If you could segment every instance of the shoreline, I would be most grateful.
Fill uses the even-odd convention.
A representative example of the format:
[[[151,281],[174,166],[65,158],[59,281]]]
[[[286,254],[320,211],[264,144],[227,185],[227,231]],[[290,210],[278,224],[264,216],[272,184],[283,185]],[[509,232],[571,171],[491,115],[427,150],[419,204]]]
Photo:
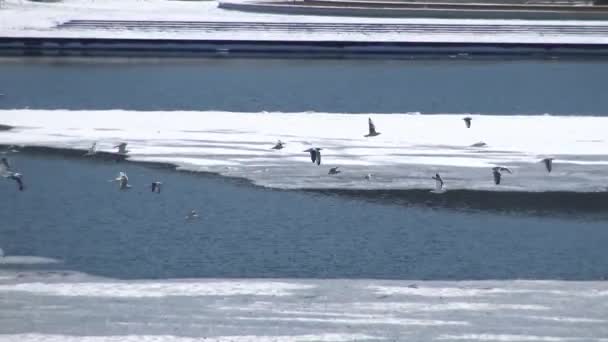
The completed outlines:
[[[542,58],[559,57],[608,57],[608,44],[547,43],[520,43],[498,42],[493,43],[475,42],[407,42],[385,41],[317,41],[247,40],[218,40],[95,38],[16,37],[0,37],[0,56],[5,57],[215,57],[223,58],[232,57],[276,58],[281,57],[353,58],[420,57],[426,56],[507,58],[512,57]]]
[[[207,176],[218,177],[242,185],[273,191],[286,192],[298,192],[329,196],[337,196],[353,200],[361,200],[384,204],[435,209],[460,210],[470,210],[483,212],[506,213],[518,213],[534,216],[557,216],[563,219],[577,219],[584,218],[604,220],[608,218],[608,213],[605,209],[604,203],[608,203],[608,191],[585,192],[569,191],[498,191],[467,189],[459,189],[449,190],[440,195],[431,192],[429,188],[393,189],[357,189],[335,188],[305,188],[291,189],[275,188],[256,184],[253,180],[239,176],[224,175],[218,172],[190,170],[171,163],[163,162],[131,160],[126,156],[108,152],[97,152],[96,157],[82,158],[86,150],[43,146],[20,146],[19,151],[32,156],[39,155],[60,157],[81,160],[87,160],[124,162],[147,167],[182,172],[197,176]],[[0,144],[0,149],[5,149],[10,145]]]

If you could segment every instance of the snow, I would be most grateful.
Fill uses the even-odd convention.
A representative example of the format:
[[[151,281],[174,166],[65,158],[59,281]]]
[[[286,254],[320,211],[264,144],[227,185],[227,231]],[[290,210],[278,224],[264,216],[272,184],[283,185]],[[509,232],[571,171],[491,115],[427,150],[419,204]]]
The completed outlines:
[[[56,3],[44,3],[19,0],[5,0],[0,11],[0,36],[9,37],[67,37],[90,38],[195,39],[215,40],[219,39],[238,40],[291,40],[314,41],[340,40],[357,41],[459,42],[513,43],[563,43],[604,44],[608,43],[608,34],[589,34],[597,27],[607,27],[608,21],[550,21],[458,19],[437,19],[429,18],[407,19],[313,16],[247,13],[220,9],[216,1],[121,0],[66,0]],[[223,31],[151,29],[103,29],[99,28],[85,29],[59,29],[55,27],[70,20],[200,21],[227,22],[310,23],[337,23],[434,24],[479,25],[499,24],[504,25],[571,25],[576,28],[583,25],[588,28],[579,34],[546,34],[540,31],[526,30],[518,33],[468,32],[414,32],[408,33],[386,32],[382,33],[348,32],[254,32],[247,30]]]
[[[46,342],[71,341],[105,342],[122,341],[147,342],[163,341],[182,342],[207,341],[265,342],[274,341],[432,341],[436,340],[523,341],[604,341],[608,333],[608,308],[602,299],[588,293],[608,293],[608,283],[604,281],[491,281],[428,281],[344,279],[325,280],[309,279],[191,279],[143,280],[131,281],[97,278],[85,274],[48,277],[42,271],[5,271],[0,279],[0,305],[3,309],[0,341]],[[424,288],[425,296],[405,292],[379,295],[379,288]],[[445,293],[462,293],[466,296],[446,296]],[[279,291],[286,295],[270,295]]]
[[[431,178],[436,172],[440,173],[448,190],[463,189],[510,191],[604,191],[608,160],[608,135],[604,128],[608,123],[608,117],[553,116],[549,115],[527,116],[466,115],[473,119],[471,128],[467,129],[462,119],[464,115],[377,114],[361,115],[334,113],[263,113],[155,111],[151,112],[126,111],[4,110],[0,112],[0,124],[14,126],[11,130],[0,132],[0,144],[42,146],[86,150],[95,140],[99,151],[114,152],[114,144],[124,141],[129,144],[129,160],[172,163],[183,169],[247,178],[259,185],[278,188],[412,189],[432,189],[435,185]],[[504,173],[502,185],[494,186],[491,169],[494,165],[512,168],[513,174]],[[303,151],[313,146],[322,148],[322,166],[312,164],[308,153]],[[368,116],[373,119],[381,135],[366,139]],[[553,172],[548,173],[540,159],[554,157]],[[339,166],[343,173],[328,176],[329,167]],[[271,148],[280,138],[287,146],[278,151]],[[487,147],[469,147],[479,141],[485,142]],[[371,181],[364,179],[370,172],[373,176]]]
[[[292,295],[293,291],[310,288],[310,285],[303,285],[280,282],[249,282],[245,284],[240,282],[222,281],[204,283],[182,282],[167,282],[158,284],[136,283],[112,283],[108,282],[100,283],[89,282],[85,283],[27,283],[12,285],[0,285],[0,292],[7,291],[16,291],[61,296],[85,296],[108,297],[124,297],[135,298],[177,296],[232,296],[239,295],[262,296],[285,296]]]

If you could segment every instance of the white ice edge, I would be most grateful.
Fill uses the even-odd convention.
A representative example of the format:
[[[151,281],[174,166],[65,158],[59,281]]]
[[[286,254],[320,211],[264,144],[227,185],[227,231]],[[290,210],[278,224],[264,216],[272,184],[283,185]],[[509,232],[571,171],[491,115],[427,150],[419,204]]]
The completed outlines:
[[[311,289],[313,285],[269,281],[265,282],[261,281],[209,281],[205,282],[185,281],[167,281],[158,283],[146,282],[137,282],[133,283],[121,282],[89,282],[47,283],[37,282],[13,284],[0,284],[0,292],[23,292],[59,296],[75,296],[134,298],[156,298],[172,296],[192,297],[198,296],[288,296],[299,290]]]
[[[608,117],[556,116],[544,115],[536,116],[379,114],[299,113],[258,113],[174,111],[142,112],[138,111],[0,110],[0,124],[15,126],[12,130],[0,132],[0,144],[43,146],[86,150],[96,140],[99,151],[114,152],[113,146],[120,141],[129,142],[129,160],[172,163],[183,169],[247,178],[259,185],[280,188],[413,189],[430,189],[435,185],[430,176],[440,172],[448,190],[461,189],[511,191],[606,191],[605,178],[608,173],[608,134],[604,128],[608,125]],[[495,186],[492,179],[491,168],[498,165],[511,167],[514,174],[505,174],[501,186]],[[313,165],[304,150],[312,146],[322,147],[322,166]],[[368,116],[373,119],[381,135],[366,139]],[[554,157],[553,171],[549,175],[540,160],[545,157]],[[327,176],[327,169],[340,165],[342,173],[335,176]],[[279,151],[270,149],[278,139],[286,142],[286,147]],[[473,119],[471,128],[467,129],[462,119],[469,116]],[[479,148],[469,146],[481,140],[488,146]],[[364,179],[367,174],[374,175],[371,181]]]
[[[443,23],[460,24],[545,25],[562,25],[566,23],[573,25],[604,26],[608,25],[607,21],[507,20],[463,19],[403,18],[375,18],[289,15],[250,13],[219,9],[216,1],[176,1],[150,0],[143,2],[135,0],[108,0],[104,1],[64,0],[59,3],[37,3],[18,0],[5,0],[0,11],[0,36],[9,37],[64,37],[87,38],[197,39],[282,40],[319,41],[343,40],[354,41],[399,41],[422,42],[465,42],[510,43],[603,44],[608,43],[608,35],[548,35],[530,31],[513,34],[492,33],[486,34],[447,33],[443,34],[425,33],[408,34],[404,33],[379,33],[369,34],[336,32],[332,33],[305,33],[255,32],[241,31],[224,33],[218,32],[183,32],[160,30],[153,31],[139,30],[102,30],[54,29],[55,25],[71,20],[134,20],[195,21],[295,22],[354,23],[415,23],[438,24]]]
[[[28,342],[342,342],[368,340],[374,337],[365,334],[331,333],[325,333],[323,334],[291,335],[277,336],[244,335],[205,337],[186,337],[171,335],[129,335],[107,336],[78,336],[54,334],[0,334],[0,342],[11,342],[15,341]]]

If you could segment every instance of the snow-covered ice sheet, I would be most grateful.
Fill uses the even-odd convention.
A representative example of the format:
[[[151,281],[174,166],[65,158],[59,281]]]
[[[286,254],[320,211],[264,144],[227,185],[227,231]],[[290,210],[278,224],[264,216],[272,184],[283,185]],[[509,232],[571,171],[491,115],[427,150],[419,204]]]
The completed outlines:
[[[209,341],[226,342],[315,341],[392,341],[476,340],[489,341],[605,341],[608,334],[608,307],[605,300],[608,292],[608,283],[601,281],[576,282],[566,281],[451,281],[270,279],[184,279],[128,281],[100,278],[69,271],[48,274],[44,271],[14,271],[3,271],[0,280],[0,341],[45,342],[73,341],[98,342],[128,341],[141,342],[169,341],[180,342]],[[163,296],[140,295],[150,291],[164,292]],[[244,290],[237,293],[226,293],[223,288]],[[280,289],[279,293],[268,293],[266,289]],[[409,290],[419,290],[423,296]],[[382,289],[392,289],[390,294]]]
[[[606,21],[552,21],[453,19],[435,19],[431,18],[407,19],[313,16],[247,13],[220,9],[216,1],[119,0],[64,0],[58,3],[41,3],[18,0],[5,0],[0,9],[0,36],[9,37],[54,37],[109,38],[199,39],[270,40],[295,40],[316,41],[333,40],[366,41],[454,42],[499,43],[503,42],[526,43],[567,43],[595,44],[608,43],[608,35],[565,34],[561,35],[548,35],[530,30],[514,33],[478,33],[446,32],[442,33],[422,32],[409,33],[395,32],[376,33],[358,32],[309,33],[233,31],[225,32],[150,30],[57,29],[56,26],[71,20],[200,21],[224,21],[290,23],[393,23],[479,25],[499,24],[504,25],[586,25],[590,27],[608,25]]]
[[[363,115],[320,113],[261,113],[156,111],[152,112],[125,111],[3,110],[0,114],[0,124],[14,126],[12,130],[0,131],[0,144],[39,146],[86,150],[95,141],[99,151],[113,152],[118,142],[128,142],[129,160],[173,163],[182,169],[215,173],[249,179],[258,185],[279,188],[389,189],[430,189],[434,187],[433,174],[440,173],[448,190],[460,189],[510,191],[605,191],[608,172],[608,134],[605,129],[608,124],[608,117],[549,116],[521,116],[467,115],[472,118],[471,128],[466,128],[462,119],[465,115],[375,114]],[[501,186],[494,185],[491,170],[496,166],[510,167],[514,174],[503,173]],[[322,147],[322,166],[312,164],[306,149],[311,147]],[[381,135],[366,139],[368,117],[373,119]],[[546,157],[554,157],[552,173],[548,173],[541,160]],[[283,150],[270,149],[278,139],[286,142]],[[339,166],[342,172],[336,175],[328,175],[329,168]],[[470,147],[479,142],[485,142],[485,147]]]

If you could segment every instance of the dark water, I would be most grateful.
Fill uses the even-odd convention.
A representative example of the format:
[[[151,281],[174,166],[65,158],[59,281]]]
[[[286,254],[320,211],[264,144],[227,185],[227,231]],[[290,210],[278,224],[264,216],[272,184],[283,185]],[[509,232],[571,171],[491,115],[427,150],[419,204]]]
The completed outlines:
[[[387,204],[349,197],[292,191],[282,191],[259,188],[242,181],[210,175],[177,172],[170,169],[119,162],[66,158],[57,155],[16,153],[10,155],[15,168],[25,174],[28,189],[20,194],[12,181],[0,179],[0,195],[4,203],[0,207],[0,245],[7,254],[46,256],[64,260],[67,268],[100,275],[122,278],[212,277],[378,278],[401,279],[603,279],[608,276],[608,231],[606,222],[587,219],[585,215],[566,219],[477,211],[449,210]],[[116,185],[107,181],[123,170],[127,172],[134,187],[128,191],[119,191]],[[148,183],[159,178],[166,186],[160,195],[149,192]],[[199,221],[187,222],[183,217],[193,207],[203,215]]]
[[[603,115],[608,113],[608,98],[605,94],[605,81],[608,77],[608,61],[542,60],[487,61],[479,60],[290,60],[212,59],[190,60],[126,60],[92,59],[77,63],[63,59],[4,61],[0,63],[0,94],[0,109],[17,108],[64,109],[204,110],[243,111],[247,112],[270,111],[298,112],[311,111],[364,113],[369,112],[387,113],[420,112],[427,113],[554,114]]]

